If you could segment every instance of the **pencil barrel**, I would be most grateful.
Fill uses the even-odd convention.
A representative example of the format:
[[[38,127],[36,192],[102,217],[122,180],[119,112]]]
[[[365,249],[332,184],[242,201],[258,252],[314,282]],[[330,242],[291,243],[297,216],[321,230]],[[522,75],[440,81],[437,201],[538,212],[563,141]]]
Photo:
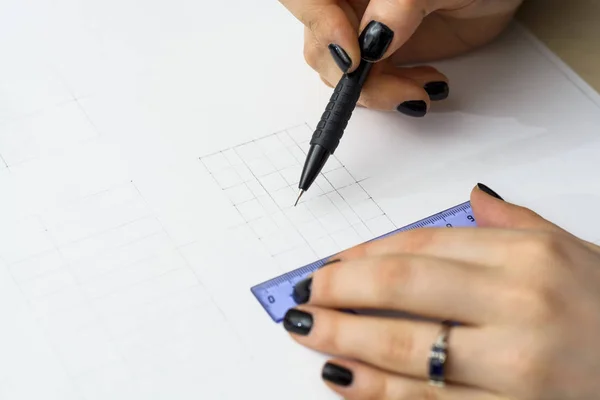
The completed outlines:
[[[310,144],[316,144],[324,146],[332,155],[339,144],[359,98],[362,86],[370,69],[371,64],[364,62],[353,73],[349,74],[344,74],[336,86],[312,136]]]

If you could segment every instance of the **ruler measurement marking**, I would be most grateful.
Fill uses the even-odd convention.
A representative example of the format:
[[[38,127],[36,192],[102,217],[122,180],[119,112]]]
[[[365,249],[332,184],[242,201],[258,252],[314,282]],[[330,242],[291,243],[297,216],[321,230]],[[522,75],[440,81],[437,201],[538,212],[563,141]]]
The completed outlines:
[[[296,306],[292,294],[294,284],[309,275],[323,266],[329,257],[327,257],[278,276],[252,287],[251,292],[269,315],[275,322],[280,323],[288,309]],[[367,242],[390,236],[396,233],[419,228],[432,227],[476,226],[474,218],[470,215],[471,207],[469,202],[465,202],[410,224],[374,238]],[[447,223],[446,217],[456,222],[453,224]],[[463,214],[458,214],[461,210]]]

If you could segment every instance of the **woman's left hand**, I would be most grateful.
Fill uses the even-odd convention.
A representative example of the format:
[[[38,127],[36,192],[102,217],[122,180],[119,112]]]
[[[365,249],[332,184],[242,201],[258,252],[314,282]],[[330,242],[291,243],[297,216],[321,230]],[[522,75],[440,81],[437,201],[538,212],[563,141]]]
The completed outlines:
[[[315,272],[311,278],[297,285],[296,293],[304,304],[286,313],[284,326],[300,344],[335,357],[323,367],[322,376],[331,388],[347,399],[421,399],[454,400],[538,399],[583,400],[597,399],[600,392],[600,247],[577,238],[529,210],[493,197],[476,187],[470,197],[478,227],[445,229],[428,228],[409,231],[355,247],[339,254],[336,261]],[[444,387],[428,384],[428,359],[431,347],[440,333],[440,324],[428,319],[456,321],[461,325],[450,327]],[[343,309],[373,309],[396,310],[428,318],[424,320],[348,314]]]

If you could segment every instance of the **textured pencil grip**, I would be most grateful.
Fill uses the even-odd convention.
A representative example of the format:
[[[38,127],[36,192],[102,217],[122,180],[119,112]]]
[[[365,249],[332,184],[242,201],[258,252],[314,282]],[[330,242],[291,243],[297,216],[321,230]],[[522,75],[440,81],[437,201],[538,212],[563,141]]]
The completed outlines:
[[[370,69],[370,64],[362,63],[353,74],[345,74],[340,80],[335,88],[328,104],[320,119],[312,136],[310,144],[317,144],[323,146],[332,154],[337,147],[359,98],[361,89],[367,74]]]

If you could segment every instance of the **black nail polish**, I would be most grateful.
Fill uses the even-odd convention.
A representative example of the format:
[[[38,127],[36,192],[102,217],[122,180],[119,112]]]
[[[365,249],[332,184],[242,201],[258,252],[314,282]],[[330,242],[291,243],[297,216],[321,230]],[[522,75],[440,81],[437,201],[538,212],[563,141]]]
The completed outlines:
[[[295,309],[289,309],[286,314],[283,321],[284,328],[289,332],[290,332],[302,335],[307,335],[310,331],[312,327],[313,323],[313,319],[311,314]]]
[[[345,73],[346,73],[351,66],[352,62],[350,58],[343,48],[336,44],[331,43],[328,47],[333,59],[340,69]]]
[[[308,302],[310,297],[312,286],[312,277],[310,277],[297,283],[294,288],[293,293],[293,297],[294,301],[298,304],[304,304]]]
[[[322,372],[322,378],[337,385],[342,386],[348,386],[352,383],[353,379],[353,375],[351,371],[345,368],[329,362],[324,365]]]
[[[478,188],[487,194],[493,197],[504,201],[504,199],[494,191],[487,186],[481,183],[477,183]]]
[[[414,101],[406,101],[399,105],[396,109],[403,114],[415,117],[422,117],[426,115],[427,109],[427,105],[425,101],[419,100]]]
[[[308,302],[311,294],[312,286],[312,276],[297,283],[294,287],[293,291],[292,296],[294,300],[297,304],[304,304]],[[338,259],[333,259],[326,262],[321,268],[342,261]]]
[[[430,82],[424,85],[424,90],[428,93],[430,100],[434,101],[438,101],[443,100],[447,98],[449,94],[449,87],[447,83],[443,81],[437,82]]]
[[[371,21],[360,34],[359,41],[361,52],[361,56],[364,60],[372,62],[378,61],[385,53],[393,39],[394,33],[388,26],[376,21]]]

